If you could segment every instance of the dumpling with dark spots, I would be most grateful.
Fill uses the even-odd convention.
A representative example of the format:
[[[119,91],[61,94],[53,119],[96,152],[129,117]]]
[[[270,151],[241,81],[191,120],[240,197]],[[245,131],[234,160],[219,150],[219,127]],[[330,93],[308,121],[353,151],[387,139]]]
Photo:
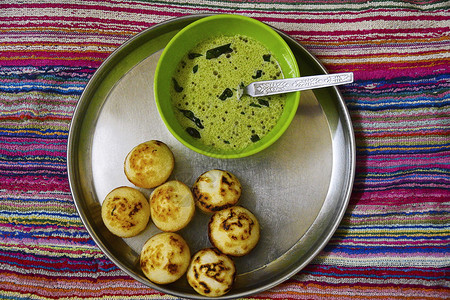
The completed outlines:
[[[189,284],[195,291],[204,296],[213,297],[222,296],[231,290],[236,276],[236,270],[234,262],[231,258],[214,248],[206,248],[208,249],[203,249],[194,254],[187,272],[187,279]]]
[[[214,169],[202,174],[195,182],[192,189],[196,204],[203,212],[212,213],[236,205],[240,198],[242,189],[241,183],[235,175],[227,171]]]
[[[145,276],[151,281],[158,284],[168,284],[174,282],[184,275],[189,265],[191,256],[189,247],[185,240],[179,234],[175,233],[163,232],[152,236],[144,245],[140,257],[140,266]]]
[[[255,215],[247,209],[241,206],[234,206],[215,213],[211,218],[208,227],[208,234],[211,243],[223,253],[234,256],[244,256],[254,249],[258,242],[260,237],[260,225]]]
[[[145,229],[148,223],[150,216],[150,206],[146,197],[139,191],[133,188],[124,186],[112,190],[105,198],[102,204],[101,213],[103,222],[108,229],[110,231],[117,236],[126,238],[135,236]]]

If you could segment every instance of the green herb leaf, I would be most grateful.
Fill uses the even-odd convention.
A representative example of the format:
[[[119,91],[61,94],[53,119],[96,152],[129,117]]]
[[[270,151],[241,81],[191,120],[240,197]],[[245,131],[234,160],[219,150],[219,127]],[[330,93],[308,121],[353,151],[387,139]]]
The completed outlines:
[[[256,134],[255,134],[251,136],[251,140],[252,142],[256,142],[260,140],[260,137]]]
[[[183,91],[183,87],[180,86],[175,78],[172,78],[173,84],[174,84],[174,88],[177,93],[179,93]]]
[[[260,105],[264,106],[269,107],[269,103],[268,101],[264,99],[258,98],[257,100]]]
[[[260,78],[262,75],[262,70],[257,70],[255,75],[252,75],[252,78],[255,79]]]
[[[188,56],[189,59],[194,59],[201,56],[203,55],[199,53],[189,53]]]
[[[248,105],[250,106],[260,108],[261,108],[261,106],[253,102]]]
[[[198,69],[198,64],[193,67],[193,72],[194,74],[197,73]]]
[[[187,133],[193,137],[198,139],[202,137],[201,136],[197,129],[191,127],[187,127],[186,130]]]
[[[207,50],[206,55],[206,59],[209,59],[218,58],[220,55],[233,52],[233,51],[230,46],[231,46],[231,43],[224,45],[214,48]]]
[[[223,101],[227,99],[228,98],[233,96],[233,92],[230,88],[226,88],[219,97],[219,99]]]
[[[181,111],[185,117],[194,122],[197,127],[201,129],[205,128],[204,127],[202,124],[200,119],[196,117],[192,111],[188,110],[179,109],[180,113]]]

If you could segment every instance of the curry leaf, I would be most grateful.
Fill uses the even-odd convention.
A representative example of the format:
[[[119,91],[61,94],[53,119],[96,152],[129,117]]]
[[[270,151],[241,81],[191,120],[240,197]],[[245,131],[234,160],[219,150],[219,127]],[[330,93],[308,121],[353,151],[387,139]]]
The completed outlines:
[[[233,92],[230,88],[226,88],[219,97],[219,99],[223,101],[227,99],[228,98],[233,96]]]
[[[256,134],[255,134],[251,136],[251,140],[252,142],[256,142],[260,140],[260,137]]]
[[[202,137],[201,136],[197,129],[191,127],[187,127],[186,130],[187,133],[193,137],[198,139]]]
[[[252,78],[255,79],[256,79],[261,77],[263,72],[261,71],[263,70],[257,70],[255,75],[252,75]]]
[[[197,127],[201,129],[205,128],[204,127],[203,124],[202,124],[200,119],[196,117],[192,111],[188,110],[179,109],[180,113],[181,111],[185,117],[194,122]]]
[[[180,86],[175,78],[172,78],[173,84],[174,84],[174,88],[177,93],[179,93],[183,91],[183,87]]]
[[[201,56],[203,55],[199,53],[189,53],[188,56],[189,59],[194,59]]]
[[[264,106],[269,107],[269,101],[268,101],[264,99],[258,98],[257,100],[260,105]]]
[[[209,59],[218,58],[220,55],[233,52],[232,48],[230,47],[231,45],[231,43],[207,50],[206,55],[206,59]]]

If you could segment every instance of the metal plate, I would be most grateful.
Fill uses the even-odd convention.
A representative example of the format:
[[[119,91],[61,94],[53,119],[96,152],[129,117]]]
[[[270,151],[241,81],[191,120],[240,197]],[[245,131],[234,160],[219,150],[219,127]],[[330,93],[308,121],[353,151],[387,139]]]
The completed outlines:
[[[270,288],[284,281],[305,267],[327,243],[341,221],[349,200],[354,177],[355,157],[354,137],[350,118],[338,89],[328,88],[302,93],[299,109],[293,122],[284,135],[273,145],[259,154],[245,158],[228,160],[210,158],[196,153],[186,148],[169,133],[159,116],[153,99],[153,74],[161,51],[173,35],[186,25],[205,15],[195,15],[171,20],[150,28],[135,36],[116,50],[98,69],[87,85],[76,108],[70,128],[68,146],[68,171],[70,184],[76,206],[84,224],[95,242],[110,259],[133,278],[159,291],[181,297],[202,298],[188,285],[185,277],[170,285],[156,285],[146,279],[139,267],[139,256],[141,248],[147,239],[159,231],[151,222],[145,231],[136,237],[124,239],[112,235],[106,228],[101,219],[101,203],[108,192],[119,186],[133,186],[126,178],[123,171],[123,163],[126,155],[135,145],[155,138],[166,143],[174,153],[177,164],[170,179],[178,179],[190,186],[200,174],[215,167],[227,170],[237,175],[243,186],[243,193],[239,204],[249,209],[258,217],[261,225],[261,239],[256,248],[246,256],[235,259],[238,275],[233,289],[221,299],[247,296]],[[179,232],[187,241],[193,254],[199,249],[211,246],[207,237],[207,224],[210,217],[197,210],[195,218],[186,228]],[[280,32],[289,44],[297,58],[302,75],[325,74],[327,70],[307,50],[286,35]],[[147,196],[152,191],[141,189]]]

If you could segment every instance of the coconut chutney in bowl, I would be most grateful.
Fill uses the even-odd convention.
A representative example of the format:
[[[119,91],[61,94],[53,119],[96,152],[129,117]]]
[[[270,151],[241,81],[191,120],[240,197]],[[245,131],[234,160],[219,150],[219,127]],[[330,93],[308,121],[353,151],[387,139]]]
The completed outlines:
[[[289,47],[279,34],[269,26],[252,18],[236,15],[215,15],[198,20],[190,24],[175,35],[163,51],[155,71],[154,90],[157,107],[161,117],[168,129],[182,144],[199,153],[216,158],[237,158],[252,155],[266,148],[275,142],[287,129],[295,114],[299,103],[300,93],[296,92],[260,97],[238,96],[239,88],[255,81],[299,77],[299,69],[295,58]]]

